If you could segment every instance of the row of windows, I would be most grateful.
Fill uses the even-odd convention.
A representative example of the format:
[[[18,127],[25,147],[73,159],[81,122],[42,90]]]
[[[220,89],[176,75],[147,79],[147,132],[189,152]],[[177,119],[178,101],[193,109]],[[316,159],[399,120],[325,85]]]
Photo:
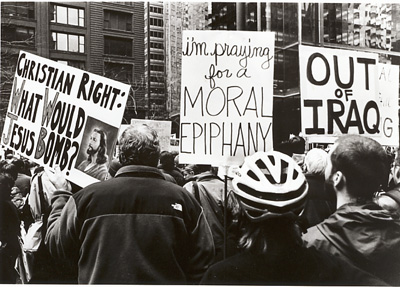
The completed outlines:
[[[151,48],[162,49],[164,49],[164,44],[162,43],[155,42],[151,42],[150,45]]]
[[[154,18],[150,18],[150,25],[156,26],[163,27],[163,21],[162,19]]]
[[[150,54],[150,59],[159,60],[164,60],[164,55],[160,54]]]
[[[80,35],[62,33],[56,32],[52,32],[52,48],[59,51],[75,52],[84,53],[85,51],[85,37]]]
[[[163,38],[163,32],[155,31],[150,31],[150,36],[153,37],[159,38]]]
[[[162,65],[150,65],[150,69],[153,71],[164,71],[164,66]]]
[[[109,29],[128,31],[132,31],[132,15],[128,13],[118,12],[114,11],[104,10],[104,28]]]
[[[150,6],[152,7],[150,7],[150,12],[161,14],[163,13],[163,8],[159,7]]]
[[[54,4],[51,4],[50,8],[51,14],[51,22],[53,23],[66,24],[76,26],[84,27],[84,17],[84,9],[62,6]]]
[[[35,28],[17,26],[11,25],[2,25],[1,30],[2,41],[9,42],[10,44],[17,45],[22,45],[26,46],[35,44]]]
[[[132,57],[132,41],[131,39],[127,39],[110,37],[105,36],[104,39],[104,53],[107,54],[123,56],[127,56]]]
[[[18,17],[30,19],[34,19],[35,17],[34,10],[35,12],[34,7],[35,3],[33,2],[2,2],[1,5],[1,12],[2,16]]]
[[[151,76],[150,79],[151,82],[162,82],[164,81],[164,77],[162,76]]]

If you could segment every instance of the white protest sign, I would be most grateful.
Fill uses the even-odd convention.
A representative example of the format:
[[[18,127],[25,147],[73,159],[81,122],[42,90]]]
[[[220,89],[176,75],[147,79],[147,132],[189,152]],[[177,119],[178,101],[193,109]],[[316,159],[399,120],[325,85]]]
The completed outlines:
[[[131,125],[141,124],[145,124],[150,127],[154,129],[157,133],[159,140],[160,147],[160,151],[170,151],[171,126],[171,121],[146,120],[138,119],[132,119],[131,121]]]
[[[300,66],[302,130],[304,136],[323,137],[325,141],[327,137],[335,138],[342,134],[358,134],[371,137],[382,143],[383,139],[394,136],[394,132],[390,135],[384,131],[395,128],[389,118],[392,114],[385,114],[379,95],[378,68],[378,54],[315,47],[299,46]],[[393,105],[391,109],[397,113],[397,107]]]
[[[399,116],[398,118],[399,100],[398,96],[399,88],[399,66],[395,65],[383,64],[378,64],[378,72],[379,94],[379,105],[381,113],[381,124],[383,135],[379,141],[382,145],[393,146],[399,146]]]
[[[180,143],[180,152],[179,157],[180,163],[223,165],[230,165],[241,164],[245,156],[252,154],[257,151],[266,151],[272,149],[272,117],[273,95],[274,39],[274,33],[268,32],[224,31],[183,31],[181,108]]]
[[[129,92],[130,86],[22,51],[21,50],[17,63],[16,71],[3,131],[1,139],[1,143],[23,156],[45,167],[53,169],[57,164],[69,180],[82,187],[99,180],[103,180],[108,171],[108,164],[111,158]]]

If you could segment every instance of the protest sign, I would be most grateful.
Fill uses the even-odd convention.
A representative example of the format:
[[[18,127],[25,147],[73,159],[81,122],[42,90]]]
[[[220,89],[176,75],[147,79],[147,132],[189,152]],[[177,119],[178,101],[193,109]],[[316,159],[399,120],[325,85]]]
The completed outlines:
[[[57,165],[69,180],[82,187],[103,179],[104,171],[108,169],[108,165],[117,137],[128,95],[130,86],[53,61],[21,50],[18,60],[3,132],[1,139],[1,143],[23,156],[51,170]]]
[[[157,133],[159,139],[160,147],[160,151],[170,151],[171,126],[171,122],[169,121],[147,120],[136,119],[132,119],[131,121],[131,125],[140,124],[145,124],[154,129]]]
[[[226,31],[183,31],[181,108],[180,141],[180,163],[223,165],[230,165],[241,164],[245,156],[252,154],[257,151],[266,151],[272,149],[272,115],[273,93],[274,41],[274,33],[266,32]]]
[[[371,137],[383,144],[384,143],[398,141],[398,132],[393,131],[397,128],[397,116],[398,104],[393,99],[392,92],[398,93],[398,82],[396,89],[395,69],[390,69],[394,74],[379,81],[379,67],[377,54],[344,50],[304,46],[300,46],[299,50],[300,62],[301,104],[302,132],[306,137],[321,138],[325,143],[329,138],[332,143],[337,136],[344,134],[358,134]],[[380,83],[385,84],[393,84],[389,89],[389,85],[385,88],[380,88]],[[390,105],[383,103],[382,96],[387,103],[390,98]],[[383,96],[379,95],[380,90]],[[392,118],[395,113],[396,117]]]

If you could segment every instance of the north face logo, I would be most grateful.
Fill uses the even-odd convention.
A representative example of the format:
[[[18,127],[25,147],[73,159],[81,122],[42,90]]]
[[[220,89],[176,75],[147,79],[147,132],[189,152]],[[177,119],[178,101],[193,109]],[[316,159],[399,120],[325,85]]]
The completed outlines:
[[[176,204],[171,204],[171,205],[174,209],[182,212],[182,205],[178,203],[174,203]]]

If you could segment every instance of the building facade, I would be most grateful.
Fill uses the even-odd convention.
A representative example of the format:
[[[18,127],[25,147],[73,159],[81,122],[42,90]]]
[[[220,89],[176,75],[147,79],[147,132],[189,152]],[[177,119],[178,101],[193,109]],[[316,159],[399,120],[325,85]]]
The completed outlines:
[[[123,123],[130,123],[131,118],[145,118],[147,110],[145,98],[146,83],[144,76],[144,2],[98,2],[90,1],[88,2],[1,2],[1,78],[0,101],[0,129],[2,130],[5,113],[8,105],[17,58],[20,50],[24,50],[59,62],[132,85],[131,92],[129,96],[124,116]]]

